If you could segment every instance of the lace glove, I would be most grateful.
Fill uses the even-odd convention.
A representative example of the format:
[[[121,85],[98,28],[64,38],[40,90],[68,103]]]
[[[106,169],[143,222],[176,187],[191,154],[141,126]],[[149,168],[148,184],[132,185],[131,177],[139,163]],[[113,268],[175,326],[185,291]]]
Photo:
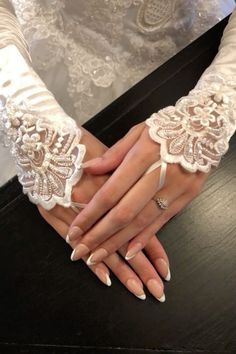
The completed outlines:
[[[189,94],[189,95],[178,100],[175,106],[170,106],[160,110],[145,121],[149,128],[149,135],[156,142],[160,144],[160,153],[161,159],[150,168],[148,172],[161,165],[162,167],[161,176],[163,185],[166,167],[166,163],[178,163],[188,171],[195,172],[198,170],[206,173],[209,172],[212,166],[218,166],[222,156],[227,152],[229,145],[229,140],[234,133],[236,128],[236,9],[232,15],[223,35],[218,53],[210,67],[204,72],[196,86]]]
[[[5,146],[9,146],[16,161],[18,178],[23,187],[23,192],[28,194],[30,200],[48,210],[58,204],[68,208],[71,204],[71,192],[73,185],[78,182],[82,174],[80,166],[86,151],[85,146],[79,143],[81,138],[81,132],[73,119],[67,116],[29,64],[29,56],[20,53],[28,53],[20,36],[13,25],[14,19],[9,15],[9,24],[5,22],[7,31],[0,32],[0,69],[0,132],[3,136]],[[0,15],[2,15],[1,8],[2,3],[0,0]],[[9,41],[9,36],[14,39]],[[18,38],[21,45],[18,45]],[[15,37],[11,34],[15,32]],[[11,43],[16,42],[16,46]],[[3,43],[7,45],[5,48]]]

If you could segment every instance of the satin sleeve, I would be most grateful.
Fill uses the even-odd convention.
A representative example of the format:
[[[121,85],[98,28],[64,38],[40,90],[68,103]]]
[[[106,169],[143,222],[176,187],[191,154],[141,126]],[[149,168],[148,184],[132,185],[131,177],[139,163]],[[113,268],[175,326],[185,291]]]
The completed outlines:
[[[72,187],[80,180],[82,173],[80,166],[86,151],[86,147],[80,143],[82,132],[73,119],[66,114],[31,66],[31,61],[27,46],[19,25],[9,2],[0,0],[0,130],[5,146],[9,148],[15,160],[18,178],[23,187],[23,191],[33,203],[38,204],[48,210],[52,208],[57,204],[67,207],[71,206],[71,195]]]

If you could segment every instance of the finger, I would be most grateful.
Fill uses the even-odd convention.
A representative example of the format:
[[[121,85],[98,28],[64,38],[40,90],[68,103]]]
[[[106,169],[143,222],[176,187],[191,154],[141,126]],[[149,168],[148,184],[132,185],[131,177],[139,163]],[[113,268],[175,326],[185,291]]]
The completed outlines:
[[[45,220],[46,220],[49,225],[51,225],[62,238],[65,239],[68,231],[68,224],[53,216],[44,209],[42,207],[38,207],[40,213]],[[109,274],[109,270],[104,263],[98,263],[98,264],[90,266],[89,267],[92,271],[99,279],[101,282],[108,286],[111,286],[111,280]],[[83,260],[87,265],[87,258],[89,258],[85,256],[84,258],[83,256]],[[72,249],[73,248],[73,244],[71,244]]]
[[[162,281],[157,272],[151,263],[144,254],[143,252],[139,252],[134,258],[128,261],[129,265],[133,268],[139,277],[146,286],[150,292],[158,301],[163,302],[165,301],[164,286],[163,282]],[[126,248],[122,247],[119,252],[124,256],[126,252]]]
[[[117,253],[115,253],[105,258],[104,262],[116,276],[127,289],[137,297],[142,300],[146,300],[146,296],[144,291],[142,282],[132,269],[131,269]]]
[[[154,146],[151,144],[145,147],[145,150],[139,141],[129,152],[121,164],[103,186],[99,190],[92,199],[91,201],[81,213],[74,220],[69,231],[69,236],[71,239],[86,232],[102,216],[115,205],[137,180],[142,176],[149,166],[153,163],[157,156],[158,145]]]
[[[163,210],[152,224],[142,230],[139,234],[135,236],[133,240],[129,243],[126,256],[126,259],[130,259],[139,251],[145,246],[155,233],[159,231],[167,222],[181,210],[189,203],[191,199],[189,193],[182,193],[182,189],[178,189],[180,193],[175,195],[176,198],[170,199],[171,192],[167,192],[169,188],[168,186],[165,193],[165,190],[158,192],[158,196],[164,199],[167,198],[169,205],[168,209]],[[156,205],[159,210],[159,207],[156,203]]]
[[[70,225],[71,221],[72,219],[73,221],[78,214],[74,212],[71,208],[65,208],[59,205],[57,205],[52,209],[50,211],[50,215],[51,215],[62,221],[67,224]]]
[[[125,257],[127,258],[130,254],[132,251],[132,249],[136,250],[136,244],[142,242],[142,239],[144,239],[144,243],[147,237],[150,241],[151,236],[156,233],[173,217],[185,207],[191,200],[189,193],[184,193],[178,198],[174,201],[169,209],[163,211],[158,218],[138,235],[131,241],[127,249],[127,253]],[[135,256],[135,254],[133,251],[133,256]]]
[[[108,246],[112,248],[112,253],[120,247],[124,243],[132,238],[153,221],[155,216],[157,217],[163,211],[158,207],[157,209],[155,201],[151,201],[151,206],[144,209],[154,195],[157,189],[156,176],[157,171],[154,171],[148,175],[145,175],[127,194],[118,205],[113,208],[106,216],[84,235],[82,241],[75,249],[72,259],[77,260],[86,254],[99,246],[99,249],[96,250],[96,255],[92,254],[89,259],[100,261],[110,253],[106,247],[101,247],[101,244],[112,236],[116,234],[113,238],[114,243],[108,243]],[[182,192],[181,188],[176,188],[176,184],[172,184],[169,186],[164,188],[158,192],[159,196],[165,196],[168,200],[171,204]],[[140,242],[135,242],[134,249],[129,249],[127,256],[129,260],[135,254],[143,248],[150,237],[150,232],[145,241],[145,236],[140,237]],[[123,243],[118,245],[120,246],[115,249],[116,244],[118,244],[120,235],[118,231],[124,228],[128,228],[121,235]]]
[[[158,272],[166,281],[170,281],[171,277],[169,262],[168,256],[167,255],[163,247],[160,242],[157,238],[156,235],[153,235],[145,247],[145,251],[147,255],[149,260],[151,261],[155,268]]]
[[[125,136],[109,149],[102,156],[85,162],[81,165],[86,173],[95,174],[104,174],[109,172],[113,170],[121,163],[125,156],[139,138],[144,128],[143,122],[132,128]]]
[[[105,258],[109,255],[112,254],[136,235],[140,233],[140,229],[141,230],[152,223],[157,217],[159,212],[154,203],[150,201],[133,221],[126,227],[120,231],[116,233],[106,241],[100,244],[98,248],[93,251],[87,261],[89,265],[99,262]],[[82,239],[82,243],[84,244],[84,239]]]

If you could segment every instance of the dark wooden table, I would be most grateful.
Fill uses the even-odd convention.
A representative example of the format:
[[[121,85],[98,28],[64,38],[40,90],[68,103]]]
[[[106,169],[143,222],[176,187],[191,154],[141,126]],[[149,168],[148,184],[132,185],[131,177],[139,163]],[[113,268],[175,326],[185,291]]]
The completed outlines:
[[[69,247],[39,215],[35,206],[29,203],[26,197],[22,195],[20,187],[15,178],[0,189],[0,353],[55,354],[102,354],[125,353],[151,354],[190,353],[213,354],[236,353],[236,194],[236,135],[231,141],[229,151],[222,161],[220,166],[208,180],[203,192],[183,211],[169,222],[158,234],[171,260],[172,280],[166,286],[166,302],[162,305],[149,295],[146,301],[142,302],[133,296],[114,278],[111,289],[102,285],[82,262],[72,263],[69,258],[71,252]],[[135,123],[142,120],[161,107],[171,104],[193,87],[203,70],[207,67],[214,56],[226,21],[218,25],[150,75],[86,124],[87,128],[109,145],[118,139]]]

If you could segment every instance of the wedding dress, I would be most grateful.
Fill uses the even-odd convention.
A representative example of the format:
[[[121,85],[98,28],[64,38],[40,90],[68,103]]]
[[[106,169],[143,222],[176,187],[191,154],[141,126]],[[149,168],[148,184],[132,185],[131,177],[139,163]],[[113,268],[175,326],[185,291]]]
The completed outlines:
[[[31,54],[34,67],[51,89],[67,113],[75,117],[82,123],[114,98],[132,85],[205,30],[207,23],[216,21],[220,13],[216,2],[195,1],[190,7],[186,1],[129,0],[79,1],[45,1],[12,0]],[[81,177],[80,165],[86,149],[80,142],[81,131],[75,125],[72,119],[65,114],[28,63],[29,57],[23,36],[17,28],[16,46],[8,45],[15,41],[9,39],[9,32],[5,31],[6,40],[0,51],[0,81],[2,96],[2,104],[0,120],[3,135],[17,161],[19,179],[23,186],[24,191],[34,203],[39,203],[48,210],[57,203],[66,206],[70,205],[71,188]],[[206,172],[213,166],[217,166],[221,157],[228,149],[228,141],[235,131],[236,47],[236,11],[225,32],[218,55],[189,96],[180,100],[175,107],[169,107],[153,115],[147,122],[150,128],[150,137],[161,144],[161,158],[166,163],[179,162],[183,167],[192,172],[199,170]],[[63,82],[63,93],[68,93],[64,102],[57,89]],[[11,26],[13,21],[12,17],[7,25]],[[14,67],[16,60],[19,65]]]

